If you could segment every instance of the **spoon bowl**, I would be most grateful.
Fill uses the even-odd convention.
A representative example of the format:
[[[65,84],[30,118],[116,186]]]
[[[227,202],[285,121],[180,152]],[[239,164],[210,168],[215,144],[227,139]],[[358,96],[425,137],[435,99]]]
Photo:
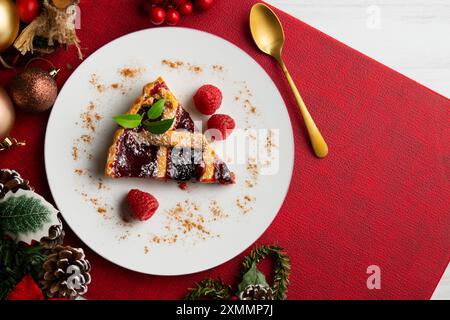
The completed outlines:
[[[260,3],[252,7],[250,15],[250,27],[253,39],[260,50],[268,55],[275,56],[279,55],[281,58],[281,53],[284,45],[285,35],[280,21],[274,12],[268,7]]]

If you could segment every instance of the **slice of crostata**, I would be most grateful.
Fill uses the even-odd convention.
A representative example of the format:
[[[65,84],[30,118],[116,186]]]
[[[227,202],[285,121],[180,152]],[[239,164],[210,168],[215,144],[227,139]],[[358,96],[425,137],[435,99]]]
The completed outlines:
[[[117,130],[110,147],[105,171],[106,175],[113,178],[131,177],[160,179],[158,180],[193,181],[204,183],[235,184],[235,176],[228,168],[226,164],[219,159],[203,134],[194,131],[194,123],[188,112],[182,107],[171,92],[162,78],[158,78],[157,80],[146,85],[143,90],[143,95],[136,100],[128,111],[127,115],[136,115],[131,117],[141,119],[138,126],[129,128],[125,125]],[[164,128],[165,133],[159,133],[157,129],[168,125],[170,128]],[[156,117],[151,117],[156,112]],[[159,106],[153,107],[159,102]]]

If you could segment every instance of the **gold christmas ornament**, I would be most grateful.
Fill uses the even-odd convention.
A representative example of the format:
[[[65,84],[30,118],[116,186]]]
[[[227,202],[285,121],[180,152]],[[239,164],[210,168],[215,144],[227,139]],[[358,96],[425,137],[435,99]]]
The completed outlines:
[[[4,51],[11,46],[17,37],[19,30],[20,23],[20,19],[15,5],[11,0],[0,0],[0,52]]]
[[[13,105],[11,100],[6,91],[0,86],[0,140],[8,135],[14,124],[15,118],[15,113]]]
[[[52,107],[57,97],[58,91],[56,82],[54,78],[56,75],[58,70],[51,69],[50,73],[40,68],[31,67],[16,75],[16,76],[13,80],[10,91],[12,99],[19,108],[26,111],[37,112],[41,112],[46,111]]]
[[[16,145],[24,145],[24,142],[19,142],[15,139],[8,136],[14,124],[15,118],[15,112],[12,101],[6,91],[0,86],[0,151],[3,151],[12,147]]]

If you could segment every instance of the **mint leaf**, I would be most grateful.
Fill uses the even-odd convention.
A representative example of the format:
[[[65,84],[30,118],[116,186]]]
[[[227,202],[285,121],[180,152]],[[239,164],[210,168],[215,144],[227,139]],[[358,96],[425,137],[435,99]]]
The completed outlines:
[[[243,275],[243,279],[241,283],[240,283],[238,287],[239,291],[244,291],[248,286],[253,285],[258,285],[269,286],[264,275],[257,268],[255,263],[253,263],[250,269]]]
[[[166,101],[165,99],[161,99],[159,100],[151,106],[152,107],[148,110],[147,115],[149,119],[154,120],[160,117],[163,111]]]
[[[172,126],[174,122],[174,118],[170,119],[152,122],[148,121],[144,121],[143,125],[145,129],[151,133],[156,134],[162,134],[169,130]]]
[[[121,115],[113,117],[114,121],[115,121],[121,126],[124,128],[128,129],[132,129],[137,127],[141,124],[142,120],[142,116],[138,114],[123,114],[125,115]]]

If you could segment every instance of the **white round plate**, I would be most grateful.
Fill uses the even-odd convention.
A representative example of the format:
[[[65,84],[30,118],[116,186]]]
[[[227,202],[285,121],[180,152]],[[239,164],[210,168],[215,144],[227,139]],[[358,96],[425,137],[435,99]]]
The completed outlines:
[[[286,195],[292,174],[294,151],[292,130],[285,104],[272,80],[252,58],[237,47],[223,39],[207,33],[185,28],[155,28],[126,35],[106,45],[93,54],[75,70],[61,91],[51,114],[46,132],[45,157],[47,176],[54,199],[66,222],[82,241],[101,256],[118,265],[139,272],[157,275],[179,275],[199,272],[219,265],[235,257],[256,241],[269,226],[277,214]],[[237,184],[230,186],[189,184],[188,190],[182,191],[176,183],[139,179],[108,179],[103,174],[107,152],[117,126],[110,117],[126,112],[134,100],[141,94],[143,86],[162,75],[169,87],[195,120],[204,122],[207,118],[195,112],[192,101],[193,93],[203,84],[214,84],[222,90],[224,98],[220,113],[229,114],[235,119],[238,129],[224,142],[214,142],[214,149],[237,175]],[[126,201],[128,191],[135,188],[151,193],[159,200],[160,207],[153,217],[144,223],[130,217]],[[238,143],[233,152],[229,147],[241,137],[247,137],[247,143]],[[259,144],[257,151],[245,145],[255,145],[256,140]],[[271,137],[267,140],[267,130],[271,130]]]

